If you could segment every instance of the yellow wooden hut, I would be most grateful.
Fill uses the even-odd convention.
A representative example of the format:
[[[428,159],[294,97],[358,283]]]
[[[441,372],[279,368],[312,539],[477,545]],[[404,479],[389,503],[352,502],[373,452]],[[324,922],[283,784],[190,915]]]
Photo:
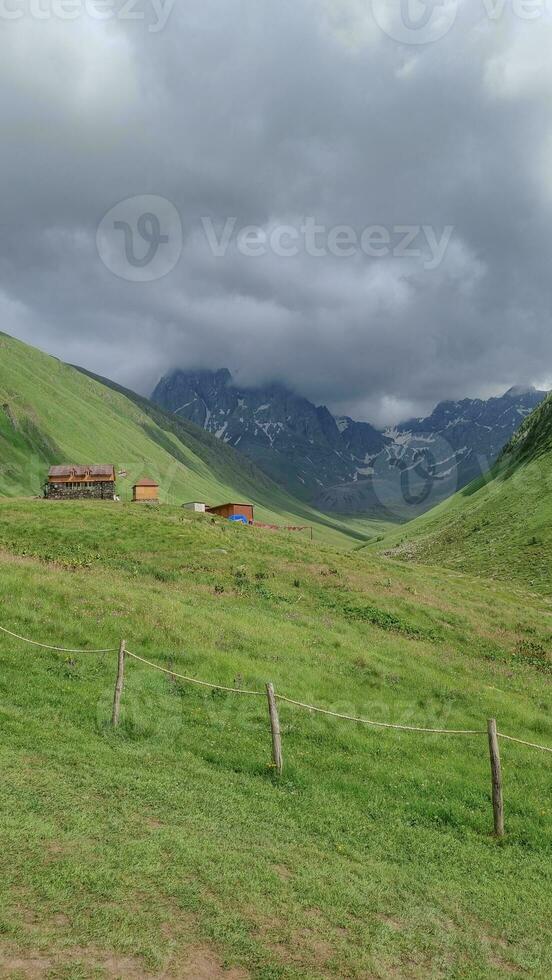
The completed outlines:
[[[142,502],[159,503],[159,484],[150,478],[148,477],[143,477],[133,486],[133,502]]]

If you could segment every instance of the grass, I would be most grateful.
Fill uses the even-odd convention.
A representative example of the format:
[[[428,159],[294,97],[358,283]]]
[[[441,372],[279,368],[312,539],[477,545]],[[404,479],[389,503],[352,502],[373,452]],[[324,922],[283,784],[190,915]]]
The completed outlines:
[[[144,473],[160,481],[162,502],[176,504],[196,499],[212,503],[244,499],[255,503],[257,520],[270,523],[314,526],[316,539],[346,548],[381,532],[381,523],[325,515],[297,500],[273,483],[244,457],[189,422],[178,420],[147,401],[109,382],[97,379],[10,337],[0,333],[0,494],[5,496],[40,495],[50,465],[57,463],[113,463],[118,471],[126,471],[127,477],[118,477],[117,490],[123,501],[131,500],[133,483]]]
[[[135,662],[128,662],[121,728],[115,734],[109,727],[116,655],[59,655],[0,637],[3,795],[0,800],[0,976],[99,977],[252,977],[261,980],[329,977],[436,978],[547,977],[552,971],[550,924],[552,835],[549,756],[503,742],[507,835],[503,843],[493,839],[486,737],[455,738],[383,732],[281,705],[285,772],[280,782],[272,772],[266,699],[238,697],[182,684]],[[72,647],[116,646],[123,635],[132,650],[158,663],[207,680],[259,690],[271,679],[280,693],[342,712],[400,724],[481,729],[492,714],[503,731],[552,746],[551,608],[544,598],[453,571],[383,560],[365,551],[347,553],[286,534],[270,534],[188,514],[179,508],[11,500],[0,503],[0,587],[4,597],[0,625],[40,640]]]

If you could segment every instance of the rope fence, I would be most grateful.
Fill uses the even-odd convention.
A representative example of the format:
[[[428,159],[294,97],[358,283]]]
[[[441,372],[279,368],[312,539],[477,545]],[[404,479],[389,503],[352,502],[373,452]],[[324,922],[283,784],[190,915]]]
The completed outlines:
[[[276,695],[277,700],[297,706],[310,711],[374,727],[417,733],[448,735],[466,735],[473,736],[488,734],[483,730],[459,730],[435,729],[401,725],[374,721],[335,712],[288,698],[282,695]]]
[[[143,663],[152,668],[176,678],[183,680],[191,684],[235,694],[258,696],[262,696],[262,692],[222,686],[190,677],[162,667],[151,662],[131,652],[127,649],[125,654],[135,660]]]
[[[523,740],[498,732],[498,737],[511,742],[534,748],[541,751],[552,753],[552,748],[547,747],[539,744]]]
[[[0,631],[24,642],[34,646],[58,652],[77,654],[89,653],[96,654],[102,654],[116,652],[116,648],[101,649],[97,650],[72,649],[56,646],[46,644],[24,637],[5,628],[0,625]]]
[[[374,727],[411,732],[434,734],[459,735],[487,735],[486,731],[478,730],[456,730],[424,728],[412,726],[406,726],[374,721],[336,712],[306,703],[291,699],[282,695],[275,694],[276,700],[294,705],[310,711]],[[264,696],[263,692],[222,686],[190,677],[160,666],[126,649],[126,655],[148,666],[172,677],[180,679],[192,684],[200,686],[235,694],[258,696]]]
[[[271,729],[273,765],[279,777],[283,771],[282,740],[277,703],[284,703],[312,712],[376,728],[422,734],[456,736],[488,736],[492,784],[492,793],[495,836],[504,837],[504,814],[502,776],[499,743],[500,739],[535,749],[547,753],[552,753],[552,748],[498,732],[496,719],[489,719],[485,730],[427,728],[381,722],[341,713],[289,698],[275,692],[273,684],[267,683],[266,688]],[[189,676],[161,666],[127,649],[126,641],[122,640],[118,648],[108,648],[99,650],[73,649],[46,644],[27,638],[0,626],[1,632],[30,645],[52,651],[74,654],[102,654],[118,652],[118,664],[112,715],[112,727],[117,728],[119,724],[121,704],[124,687],[126,657],[130,658],[164,674],[193,685],[238,695],[265,697],[265,692],[220,685]]]

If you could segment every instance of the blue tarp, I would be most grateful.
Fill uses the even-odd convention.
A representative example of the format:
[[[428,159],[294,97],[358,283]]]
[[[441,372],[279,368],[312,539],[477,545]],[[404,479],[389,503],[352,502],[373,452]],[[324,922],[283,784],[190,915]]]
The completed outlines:
[[[247,525],[249,523],[247,518],[243,515],[235,515],[228,518],[228,520],[232,522],[242,523]]]

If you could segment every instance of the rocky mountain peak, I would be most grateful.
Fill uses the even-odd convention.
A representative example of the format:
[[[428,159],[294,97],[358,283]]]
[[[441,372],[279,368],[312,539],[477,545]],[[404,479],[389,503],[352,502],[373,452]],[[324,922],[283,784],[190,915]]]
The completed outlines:
[[[359,422],[347,416],[335,418],[326,406],[318,406],[279,383],[247,388],[236,385],[227,367],[214,371],[174,371],[160,381],[151,398],[161,406],[200,425],[251,458],[267,474],[291,492],[325,510],[380,514],[387,510],[399,516],[413,516],[407,507],[403,514],[401,497],[408,474],[431,473],[431,492],[415,496],[426,508],[463,486],[489,468],[526,416],[541,402],[547,393],[519,385],[497,398],[439,402],[429,417],[408,420],[383,433],[367,422]]]
[[[532,385],[527,386],[517,385],[508,389],[505,393],[503,397],[506,397],[514,399],[529,395],[540,394],[544,396],[546,392],[540,392]]]

